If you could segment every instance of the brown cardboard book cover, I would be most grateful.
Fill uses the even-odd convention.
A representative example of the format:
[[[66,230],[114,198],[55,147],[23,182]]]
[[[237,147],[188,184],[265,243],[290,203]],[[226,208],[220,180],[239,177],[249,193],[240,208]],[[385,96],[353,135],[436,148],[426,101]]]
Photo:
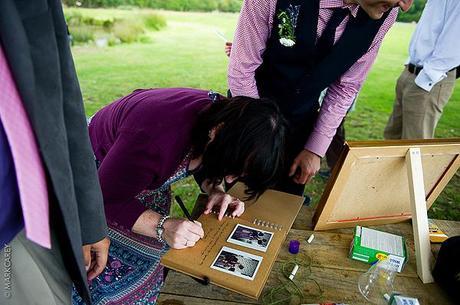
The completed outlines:
[[[223,221],[218,221],[216,214],[202,215],[197,219],[202,225],[206,236],[193,247],[181,250],[171,249],[161,259],[162,265],[172,269],[200,279],[208,277],[211,283],[252,298],[258,298],[264,286],[281,247],[303,203],[303,197],[293,195],[272,190],[268,190],[253,203],[246,203],[246,210],[240,218],[234,218],[224,217]],[[257,270],[252,280],[211,268],[216,258],[224,246],[232,249],[262,257]],[[246,226],[273,233],[266,252],[227,242],[227,240],[237,224]],[[239,198],[245,198],[242,184],[237,184],[228,192]],[[205,198],[199,197],[197,202]]]

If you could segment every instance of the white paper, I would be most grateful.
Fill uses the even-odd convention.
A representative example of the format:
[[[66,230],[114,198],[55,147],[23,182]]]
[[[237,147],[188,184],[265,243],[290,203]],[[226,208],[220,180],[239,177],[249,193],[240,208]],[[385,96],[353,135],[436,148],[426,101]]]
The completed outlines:
[[[374,230],[362,227],[361,238],[361,246],[393,254],[400,256],[404,256],[403,244],[403,240],[401,236],[396,235],[384,232]]]

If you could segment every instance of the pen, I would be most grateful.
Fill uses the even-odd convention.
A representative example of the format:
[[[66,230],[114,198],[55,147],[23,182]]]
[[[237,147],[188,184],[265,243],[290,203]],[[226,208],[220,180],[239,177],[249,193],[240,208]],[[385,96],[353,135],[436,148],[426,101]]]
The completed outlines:
[[[175,198],[180,207],[187,218],[188,220],[193,222],[193,220],[191,216],[185,206],[181,198],[177,195],[176,194]]]
[[[175,198],[180,207],[187,218],[190,221],[194,222],[194,221],[186,208],[181,198],[177,195],[176,194]],[[195,280],[204,285],[208,285],[210,282],[210,281],[209,277],[205,276],[203,277],[205,278],[201,279],[194,278]]]

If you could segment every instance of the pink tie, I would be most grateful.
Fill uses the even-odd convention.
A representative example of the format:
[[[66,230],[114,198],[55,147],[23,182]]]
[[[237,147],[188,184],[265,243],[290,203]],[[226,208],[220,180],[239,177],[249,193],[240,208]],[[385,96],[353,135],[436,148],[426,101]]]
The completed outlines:
[[[26,113],[9,69],[6,58],[0,44],[0,118],[4,126],[11,150],[14,162],[21,204],[25,226],[25,230],[27,238],[46,248],[51,248],[49,220],[49,209],[47,187],[44,170],[32,129]]]

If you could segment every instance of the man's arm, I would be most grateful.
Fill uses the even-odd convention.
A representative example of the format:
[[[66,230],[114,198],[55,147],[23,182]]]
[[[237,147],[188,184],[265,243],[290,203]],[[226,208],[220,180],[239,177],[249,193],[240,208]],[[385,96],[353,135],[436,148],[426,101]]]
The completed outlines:
[[[61,3],[54,0],[52,12],[55,23],[55,28],[60,58],[60,66],[62,78],[63,106],[68,144],[70,154],[69,157],[73,175],[75,196],[78,204],[78,211],[82,241],[83,244],[92,244],[102,240],[107,236],[107,227],[105,219],[102,196],[99,184],[92,150],[90,144],[83,105],[81,93],[71,53]]]
[[[316,123],[313,131],[304,147],[305,149],[310,151],[321,157],[324,156],[338,127],[351,106],[365,79],[377,55],[383,39],[385,35],[396,20],[398,9],[394,9],[386,19],[376,36],[369,50],[345,73],[334,83],[329,87],[325,97]]]
[[[255,98],[259,98],[255,77],[255,72],[262,62],[262,55],[266,47],[266,42],[270,34],[272,19],[276,4],[276,0],[245,0],[242,7],[234,38],[230,56],[230,61],[228,69],[228,85],[233,96],[246,96]]]
[[[57,45],[59,53],[62,84],[64,118],[69,150],[69,160],[73,175],[75,197],[76,197],[82,243],[82,254],[89,281],[101,273],[106,266],[110,242],[107,236],[107,226],[105,218],[102,195],[100,189],[94,160],[87,129],[82,97],[70,49],[66,26],[60,1],[53,1],[51,10],[55,24],[55,30]]]
[[[427,3],[425,10],[430,10],[430,5],[445,6],[444,14],[445,18],[443,28],[436,41],[435,47],[431,55],[424,61],[422,70],[416,78],[415,83],[421,88],[429,92],[438,82],[447,77],[446,73],[450,70],[460,65],[460,41],[458,37],[460,29],[460,1],[444,1],[444,3],[433,2],[433,1]]]
[[[296,183],[303,184],[308,182],[316,173],[320,167],[320,158],[324,156],[338,127],[342,121],[360,89],[377,55],[383,39],[385,35],[396,20],[399,9],[395,8],[386,19],[380,29],[367,53],[362,56],[346,73],[341,76],[339,80],[332,84],[329,88],[321,106],[320,112],[313,131],[309,137],[302,151],[298,154],[290,168],[290,174]]]

